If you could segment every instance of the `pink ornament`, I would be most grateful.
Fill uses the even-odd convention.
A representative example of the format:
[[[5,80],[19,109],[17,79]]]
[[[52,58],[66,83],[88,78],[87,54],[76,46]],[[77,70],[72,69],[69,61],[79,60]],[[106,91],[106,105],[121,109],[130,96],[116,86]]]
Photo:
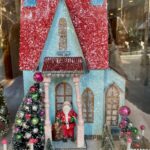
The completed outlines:
[[[34,144],[35,140],[36,139],[31,138],[29,141],[30,144]]]
[[[145,126],[143,125],[141,125],[140,128],[141,130],[145,130]]]
[[[128,137],[127,141],[128,143],[132,143],[132,138],[130,137]]]
[[[15,132],[16,134],[19,130],[19,128],[15,128]]]
[[[125,126],[121,121],[119,124],[119,128],[122,128],[120,129],[125,128]]]
[[[40,116],[44,116],[45,115],[45,111],[43,110],[40,112]]]
[[[28,121],[31,117],[31,114],[26,114],[25,117]]]
[[[34,144],[38,142],[38,140],[33,138],[32,137],[29,141],[29,143]]]
[[[36,72],[33,77],[36,82],[42,82],[43,80],[43,76],[41,72]]]
[[[129,131],[125,134],[127,134],[127,136],[131,136],[131,131]]]
[[[129,107],[125,106],[122,106],[121,108],[120,106],[119,113],[122,117],[126,117],[130,115],[131,111]]]
[[[37,90],[38,89],[34,86],[31,86],[29,91],[32,93],[35,93]]]
[[[121,123],[125,128],[127,126],[128,122],[127,121],[123,119],[121,122]]]
[[[3,144],[7,144],[7,139],[4,138],[1,142]]]
[[[31,98],[27,98],[26,101],[27,104],[31,104],[32,103],[32,99]]]

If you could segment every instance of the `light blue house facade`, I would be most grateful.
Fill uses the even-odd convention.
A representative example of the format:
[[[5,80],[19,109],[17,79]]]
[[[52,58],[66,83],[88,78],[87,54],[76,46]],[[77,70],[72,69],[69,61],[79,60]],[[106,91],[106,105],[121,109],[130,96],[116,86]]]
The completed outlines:
[[[79,85],[80,89],[80,93],[82,104],[82,110],[84,121],[84,134],[90,137],[94,136],[98,136],[102,135],[103,131],[103,127],[105,123],[109,125],[118,125],[118,108],[124,104],[125,98],[125,79],[117,73],[111,69],[101,70],[88,70],[86,62],[71,19],[68,10],[64,1],[60,1],[57,8],[56,13],[44,47],[39,62],[39,70],[43,72],[44,75],[50,74],[52,75],[51,82],[49,88],[49,97],[50,107],[49,111],[51,123],[54,123],[55,121],[56,112],[61,109],[63,101],[71,101],[73,109],[78,112],[76,93],[75,85],[72,77],[74,73],[80,76],[80,81]],[[44,69],[45,58],[57,58],[59,62],[59,58],[66,57],[68,61],[74,61],[73,58],[79,58],[80,65],[82,65],[82,70],[78,69],[73,70],[69,71],[58,70],[53,71],[47,66],[51,70]],[[29,88],[34,82],[32,78],[34,71],[23,71],[24,83],[24,89],[26,94]],[[99,4],[98,1],[93,0],[94,5]],[[99,1],[101,3],[103,1]]]

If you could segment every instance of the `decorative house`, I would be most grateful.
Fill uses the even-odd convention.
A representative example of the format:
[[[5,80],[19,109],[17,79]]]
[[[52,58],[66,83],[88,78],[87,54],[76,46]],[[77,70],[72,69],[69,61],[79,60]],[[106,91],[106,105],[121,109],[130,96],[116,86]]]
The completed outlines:
[[[116,72],[109,68],[108,57],[108,36],[107,17],[106,0],[41,0],[23,0],[21,6],[21,21],[20,44],[20,69],[23,70],[24,84],[24,88],[25,94],[34,81],[31,78],[36,70],[42,71],[44,75],[45,105],[46,116],[45,125],[45,139],[52,138],[51,132],[52,124],[55,122],[56,112],[60,110],[64,101],[70,101],[74,110],[78,113],[77,132],[76,138],[78,147],[84,147],[84,137],[90,138],[95,137],[100,137],[103,132],[103,128],[104,124],[115,126],[118,125],[118,108],[124,104],[125,96],[125,79]]]

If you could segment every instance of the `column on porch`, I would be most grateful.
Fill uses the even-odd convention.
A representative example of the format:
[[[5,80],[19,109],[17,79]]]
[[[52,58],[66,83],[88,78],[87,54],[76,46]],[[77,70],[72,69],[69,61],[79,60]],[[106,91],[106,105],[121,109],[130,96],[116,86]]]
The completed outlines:
[[[47,142],[47,138],[48,139],[52,140],[52,133],[51,124],[49,110],[50,110],[49,95],[49,88],[51,80],[51,78],[47,76],[45,76],[44,79],[43,83],[44,82],[45,100],[44,98],[45,106],[45,128],[44,126],[45,130],[45,142]]]
[[[80,76],[75,76],[74,75],[73,80],[75,86],[76,94],[76,98],[78,110],[78,118],[77,133],[77,147],[83,147],[85,146],[84,137],[84,122],[82,112],[82,104],[80,92],[79,81],[80,83]]]

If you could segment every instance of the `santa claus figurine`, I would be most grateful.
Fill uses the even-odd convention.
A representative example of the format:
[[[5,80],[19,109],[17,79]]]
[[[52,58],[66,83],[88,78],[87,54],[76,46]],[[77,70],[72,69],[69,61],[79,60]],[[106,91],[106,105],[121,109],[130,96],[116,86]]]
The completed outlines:
[[[71,138],[72,141],[74,141],[74,129],[76,125],[77,114],[76,113],[72,108],[72,107],[69,101],[65,101],[63,105],[62,110],[57,113],[56,116],[56,121],[58,121],[61,125],[62,130],[63,134],[63,141],[66,142],[67,142],[67,139],[70,138]]]

